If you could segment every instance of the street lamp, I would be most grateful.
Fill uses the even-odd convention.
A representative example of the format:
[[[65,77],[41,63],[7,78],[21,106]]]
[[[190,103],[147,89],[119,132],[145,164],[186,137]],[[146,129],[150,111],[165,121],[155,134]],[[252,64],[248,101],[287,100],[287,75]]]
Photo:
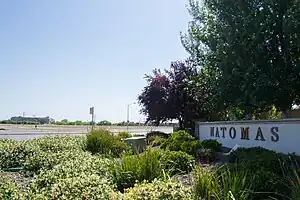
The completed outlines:
[[[128,128],[129,122],[129,109],[131,105],[135,104],[135,101],[134,103],[128,104],[127,107],[127,133],[129,128],[129,126]]]

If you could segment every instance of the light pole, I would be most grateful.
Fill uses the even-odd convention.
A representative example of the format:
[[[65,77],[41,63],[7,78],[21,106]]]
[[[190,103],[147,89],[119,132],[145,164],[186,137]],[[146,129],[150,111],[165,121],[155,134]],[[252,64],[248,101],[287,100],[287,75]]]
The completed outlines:
[[[127,107],[127,133],[129,129],[128,125],[129,127],[129,109],[131,105],[135,104],[135,101],[134,103],[128,104]]]

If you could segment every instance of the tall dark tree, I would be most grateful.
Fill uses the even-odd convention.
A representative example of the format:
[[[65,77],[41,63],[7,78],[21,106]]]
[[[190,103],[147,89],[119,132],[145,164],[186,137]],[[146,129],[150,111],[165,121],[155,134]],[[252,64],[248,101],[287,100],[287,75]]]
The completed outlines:
[[[177,61],[171,63],[170,69],[165,70],[164,74],[157,71],[159,70],[154,71],[154,75],[147,75],[147,85],[139,96],[138,98],[139,102],[142,107],[142,112],[146,115],[148,120],[157,124],[163,122],[167,120],[178,120],[180,129],[192,127],[191,122],[194,119],[199,118],[199,113],[197,110],[198,103],[196,101],[196,96],[193,92],[189,87],[190,83],[189,83],[198,73],[196,68],[192,66],[190,62],[186,61]]]
[[[142,92],[138,97],[139,104],[143,106],[142,107],[141,112],[147,116],[147,122],[149,122],[153,123],[157,125],[172,118],[172,117],[169,111],[169,101],[168,97],[169,95],[170,81],[168,77],[166,75],[162,74],[160,70],[156,69],[153,71],[153,75],[146,75],[145,79],[146,79],[147,83]]]
[[[228,0],[224,1],[216,0],[206,0],[200,5],[198,1],[190,0],[189,7],[189,11],[193,19],[190,23],[188,33],[182,37],[182,42],[187,51],[191,54],[191,58],[202,67],[211,67],[216,69],[221,74],[218,80],[220,95],[223,104],[229,107],[239,107],[243,109],[248,113],[252,113],[255,110],[262,110],[267,109],[274,105],[279,109],[284,111],[290,108],[292,104],[299,100],[300,84],[300,0]]]

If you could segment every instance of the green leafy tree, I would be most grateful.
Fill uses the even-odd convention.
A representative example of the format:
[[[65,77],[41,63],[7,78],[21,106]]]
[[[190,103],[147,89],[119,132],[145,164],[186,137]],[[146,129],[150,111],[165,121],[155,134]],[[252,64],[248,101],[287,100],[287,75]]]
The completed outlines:
[[[219,92],[218,99],[225,108],[237,108],[243,113],[254,113],[258,110],[263,111],[270,110],[274,104],[278,110],[284,111],[291,108],[292,104],[299,101],[300,67],[299,69],[300,59],[300,0],[270,0],[266,1],[258,0],[229,0],[225,1],[213,0],[204,0],[201,5],[198,1],[190,0],[189,5],[189,12],[192,17],[187,34],[182,35],[182,42],[195,64],[203,68],[210,67],[219,72],[218,87]]]
[[[99,122],[98,121],[97,125],[108,126],[113,124],[109,121],[105,120],[104,120]]]

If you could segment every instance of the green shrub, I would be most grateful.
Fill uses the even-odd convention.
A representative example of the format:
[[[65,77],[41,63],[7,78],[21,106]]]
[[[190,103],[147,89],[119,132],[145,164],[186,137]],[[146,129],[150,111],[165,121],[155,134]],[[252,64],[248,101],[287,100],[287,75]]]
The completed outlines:
[[[191,135],[187,132],[182,130],[175,132],[170,136],[176,141],[192,141],[196,139],[196,138]]]
[[[290,155],[287,155],[273,151],[260,147],[255,147],[253,148],[239,148],[235,151],[233,152],[229,155],[229,159],[231,163],[240,163],[245,166],[244,168],[249,170],[251,171],[255,171],[259,169],[263,169],[267,171],[272,172],[278,175],[282,176],[285,170],[286,171],[291,171],[291,167],[293,167],[294,158]]]
[[[154,150],[148,149],[141,154],[135,155],[123,155],[121,160],[117,160],[115,164],[111,167],[110,171],[119,190],[122,191],[126,188],[133,187],[138,180],[139,182],[144,180],[151,181],[163,175],[163,169],[160,160],[161,154],[159,150]]]
[[[127,132],[121,132],[118,134],[118,138],[123,139],[129,138],[133,137],[132,134],[131,134]]]
[[[151,146],[159,146],[166,141],[166,138],[165,138],[158,136],[152,136],[148,139],[150,140],[148,141]]]
[[[216,159],[216,152],[214,150],[210,149],[206,149],[202,148],[204,149],[198,149],[196,155],[197,158],[201,160],[200,161],[209,163],[215,161]]]
[[[201,148],[201,143],[197,139],[186,132],[184,131],[177,131],[179,132],[174,132],[171,136],[162,143],[161,147],[162,149],[166,149],[172,151],[182,151],[187,153],[191,155],[196,155],[196,151]]]
[[[52,169],[54,166],[66,161],[69,161],[75,159],[79,156],[88,156],[89,154],[85,152],[77,150],[69,151],[71,150],[64,150],[66,151],[58,152],[51,152],[37,151],[35,152],[31,155],[26,157],[26,161],[24,162],[24,166],[25,170],[37,173],[42,169]]]
[[[3,140],[0,141],[0,168],[3,169],[14,167],[25,167],[26,165],[27,170],[36,171],[42,167],[47,165],[46,160],[50,161],[53,160],[58,160],[62,157],[59,155],[65,155],[61,152],[66,151],[83,151],[85,141],[85,137],[75,137],[67,136],[65,137],[59,136],[55,137],[47,137],[31,140],[25,141]],[[57,153],[57,159],[55,153]]]
[[[252,182],[253,197],[251,198],[257,200],[273,198],[274,199],[282,199],[282,195],[287,194],[288,188],[285,182],[285,178],[281,176],[270,171],[268,171],[263,168],[258,168],[255,170],[251,170],[249,169],[249,165],[241,163],[237,164],[227,164],[226,166],[231,172],[238,173],[236,172],[242,173],[246,173],[249,175],[248,178],[248,182]]]
[[[193,177],[194,179],[192,187],[192,191],[194,199],[200,199],[198,200],[205,199],[212,200],[212,198],[210,198],[216,194],[215,189],[218,188],[218,182],[216,178],[215,172],[208,168],[204,168],[201,166],[196,166],[193,173]]]
[[[204,140],[201,142],[202,148],[207,149],[211,149],[216,152],[220,152],[221,150],[222,144],[220,143],[216,140],[209,139],[211,140]]]
[[[49,136],[47,137],[42,137],[37,139],[29,140],[28,143],[32,146],[38,147],[41,151],[45,151],[50,152],[48,151],[55,152],[60,152],[66,150],[75,150],[73,149],[81,150],[85,147],[86,139],[86,137],[84,136]]]
[[[1,178],[0,185],[0,199],[3,200],[15,200],[24,199],[24,194],[21,189],[13,180],[6,178]]]
[[[293,171],[295,158],[294,155],[287,155],[279,153],[259,147],[255,147],[253,148],[240,148],[233,152],[230,156],[230,162],[235,163],[234,167],[240,171],[243,171],[251,174],[254,180],[253,190],[255,191],[254,199],[259,199],[272,197],[278,199],[283,199],[280,197],[288,195],[291,193],[291,189],[287,186],[285,178],[290,175]]]
[[[232,200],[236,199],[241,200],[247,200],[252,199],[252,181],[248,178],[250,177],[247,173],[238,171],[230,171],[227,167],[223,167],[216,169],[211,169],[198,166],[194,172],[194,182],[192,187],[193,195],[195,199],[221,200]]]
[[[109,180],[106,179],[101,176],[95,175],[84,175],[82,176],[72,177],[63,179],[59,179],[57,183],[51,186],[51,188],[47,188],[40,190],[37,192],[31,192],[29,196],[31,200],[32,199],[52,199],[58,200],[81,199],[93,199],[106,200],[110,199],[115,194],[114,187]]]
[[[184,187],[181,183],[168,180],[166,181],[154,180],[151,184],[146,182],[135,185],[135,187],[126,190],[123,196],[123,200],[159,200],[157,199],[166,200],[190,200],[193,198],[189,189]]]
[[[184,152],[180,151],[161,151],[161,156],[160,161],[163,166],[163,169],[171,174],[186,173],[190,172],[193,168],[195,163],[194,157]]]
[[[23,142],[10,140],[1,140],[0,143],[0,169],[5,169],[13,167],[18,167],[23,166],[25,161],[26,157],[33,155],[34,151],[35,152],[39,150],[33,146],[29,146],[27,142]]]
[[[87,137],[87,150],[88,150],[94,154],[99,153],[99,154],[110,155],[116,157],[120,156],[123,152],[128,151],[132,148],[124,142],[119,138],[115,136],[114,135],[114,134],[106,130],[98,130],[96,131],[92,131]]]
[[[42,188],[46,188],[50,187],[61,179],[63,179],[93,174],[104,177],[107,179],[113,179],[109,173],[109,167],[113,166],[113,162],[106,158],[102,158],[97,156],[93,156],[89,154],[79,154],[76,158],[63,162],[58,165],[56,165],[53,169],[49,170],[42,170],[35,178],[34,187],[38,189]]]
[[[292,174],[289,176],[288,176],[286,180],[287,180],[287,185],[290,189],[290,192],[287,196],[290,198],[288,199],[300,199],[300,172],[299,168],[295,169],[294,169]]]
[[[152,131],[148,133],[147,134],[146,136],[147,144],[151,144],[151,143],[155,137],[165,138],[166,139],[170,137],[170,134],[165,133],[160,131]]]

